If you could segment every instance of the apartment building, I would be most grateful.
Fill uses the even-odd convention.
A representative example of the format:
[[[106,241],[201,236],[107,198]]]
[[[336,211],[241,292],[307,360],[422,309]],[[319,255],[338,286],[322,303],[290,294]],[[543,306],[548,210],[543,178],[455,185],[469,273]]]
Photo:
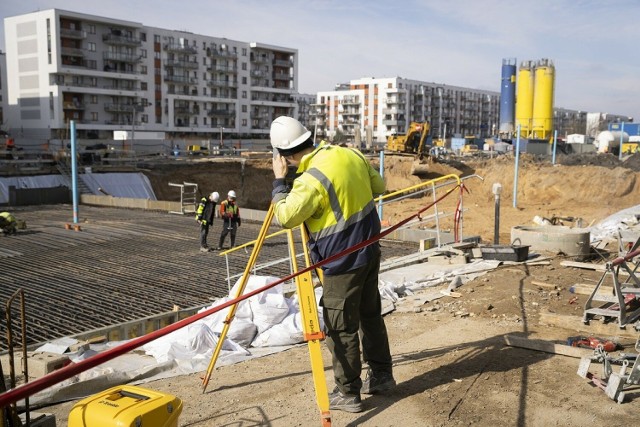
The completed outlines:
[[[431,127],[430,135],[435,138],[443,138],[458,135],[464,136],[471,135],[483,138],[495,134],[499,118],[499,92],[480,90],[406,79],[400,77],[386,78],[371,78],[352,79],[349,84],[340,84],[332,91],[318,92],[310,114],[317,136],[332,139],[338,132],[350,138],[371,138],[373,142],[382,143],[386,141],[389,135],[405,133],[411,122],[428,122]]]
[[[113,131],[150,132],[164,132],[167,138],[217,138],[223,133],[232,137],[267,137],[271,120],[280,115],[298,115],[298,104],[294,96],[298,82],[298,50],[255,42],[245,42],[147,26],[140,23],[55,9],[51,9],[5,18],[8,106],[5,117],[11,132],[17,135],[47,138],[67,137],[70,120],[74,120],[79,138],[112,138]]]

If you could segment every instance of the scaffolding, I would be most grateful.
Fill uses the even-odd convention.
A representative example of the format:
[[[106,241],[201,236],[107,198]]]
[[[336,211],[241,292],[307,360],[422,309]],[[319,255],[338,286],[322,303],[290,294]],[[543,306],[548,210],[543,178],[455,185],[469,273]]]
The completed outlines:
[[[183,182],[182,184],[174,183],[169,182],[169,186],[178,187],[180,188],[180,211],[169,211],[169,213],[180,214],[191,213],[195,213],[196,209],[196,204],[198,200],[198,184],[194,183]]]

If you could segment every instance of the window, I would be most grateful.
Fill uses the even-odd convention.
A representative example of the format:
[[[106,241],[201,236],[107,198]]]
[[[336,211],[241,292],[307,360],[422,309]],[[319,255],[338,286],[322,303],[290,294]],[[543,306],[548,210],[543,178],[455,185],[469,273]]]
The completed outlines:
[[[242,48],[242,56],[247,56],[247,48]]]
[[[148,115],[146,114],[142,114],[141,118],[141,122],[144,123],[148,123]]]
[[[91,112],[91,121],[96,122],[98,121],[98,112]]]
[[[95,52],[96,50],[96,43],[92,42],[88,42],[88,50],[91,52]]]
[[[242,84],[247,84],[247,77],[245,76],[243,76],[241,80],[242,80]]]
[[[154,58],[157,59],[161,59],[161,52],[157,51],[155,51],[154,54]]]
[[[141,49],[140,52],[142,58],[147,58],[147,50],[145,49]]]
[[[140,70],[141,74],[145,74],[146,75],[148,71],[148,67],[146,65],[142,65],[140,68]]]
[[[203,120],[203,125],[207,126],[205,125],[207,125],[207,117],[204,117]]]
[[[89,30],[88,32],[91,34],[96,34],[96,26],[93,24],[89,24],[88,28]]]
[[[140,36],[141,41],[146,42],[146,33],[142,32],[141,31]]]
[[[141,90],[144,91],[148,90],[148,86],[147,82],[141,82]]]
[[[248,112],[247,111],[247,105],[242,105],[241,110],[244,113]]]
[[[242,91],[242,98],[245,99],[247,98],[247,91]]]
[[[160,35],[154,35],[154,43],[159,43],[161,42],[161,38]]]
[[[242,126],[246,127],[247,125],[247,119],[242,119]]]
[[[98,96],[96,95],[91,95],[90,98],[90,103],[93,104],[97,104],[98,102]]]
[[[247,69],[247,64],[246,62],[242,62],[241,67],[241,69],[246,71]]]
[[[93,87],[97,87],[98,83],[98,79],[95,77],[91,77],[90,80],[90,86]]]

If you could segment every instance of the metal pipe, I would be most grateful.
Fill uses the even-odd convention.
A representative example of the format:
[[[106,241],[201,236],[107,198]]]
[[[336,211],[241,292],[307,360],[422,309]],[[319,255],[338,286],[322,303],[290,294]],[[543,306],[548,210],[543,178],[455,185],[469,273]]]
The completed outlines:
[[[555,165],[556,157],[557,137],[557,130],[554,131],[553,144],[552,163],[553,164]]]
[[[522,125],[518,124],[517,131],[516,145],[515,162],[514,182],[513,189],[513,207],[516,208],[517,206],[517,196],[518,176],[519,158],[520,144],[521,126]]]
[[[72,175],[71,177],[72,185],[73,217],[73,223],[76,224],[78,223],[78,193],[77,182],[78,178],[77,167],[76,128],[75,121],[71,119],[70,123],[71,139],[71,169]]]

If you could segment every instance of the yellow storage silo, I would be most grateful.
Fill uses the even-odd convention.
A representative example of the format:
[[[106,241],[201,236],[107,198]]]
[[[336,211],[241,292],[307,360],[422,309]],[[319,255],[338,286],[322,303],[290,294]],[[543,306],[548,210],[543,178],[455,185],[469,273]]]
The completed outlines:
[[[548,59],[540,59],[535,66],[535,79],[533,103],[532,137],[538,139],[551,140],[553,129],[554,82],[555,80],[555,69],[552,61]]]
[[[520,125],[520,132],[522,137],[528,137],[531,130],[533,113],[534,79],[533,69],[534,65],[533,61],[523,61],[520,66],[518,72],[516,92],[515,125]]]

